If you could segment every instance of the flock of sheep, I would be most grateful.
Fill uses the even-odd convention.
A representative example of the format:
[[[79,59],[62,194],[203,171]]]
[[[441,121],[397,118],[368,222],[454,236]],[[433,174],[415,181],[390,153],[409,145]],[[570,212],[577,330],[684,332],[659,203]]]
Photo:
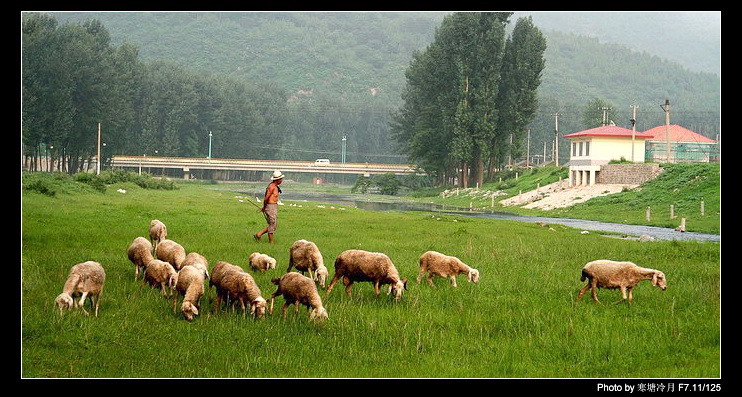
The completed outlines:
[[[270,281],[278,287],[267,302],[253,277],[242,268],[223,261],[217,262],[210,271],[206,257],[195,252],[187,254],[181,245],[167,238],[167,228],[161,221],[152,219],[149,230],[149,240],[143,237],[136,237],[127,250],[128,259],[135,265],[135,281],[139,279],[140,272],[150,286],[161,289],[161,294],[173,298],[173,313],[177,312],[177,303],[182,295],[181,312],[186,320],[192,321],[199,313],[201,298],[214,286],[216,290],[216,310],[221,311],[224,304],[233,311],[238,303],[244,315],[248,313],[255,318],[263,318],[267,310],[272,315],[276,296],[284,296],[283,316],[292,303],[298,313],[300,303],[308,308],[310,320],[328,319],[328,315],[317,288],[317,284],[324,289],[328,275],[321,252],[314,242],[299,239],[290,246],[289,265],[285,275]],[[388,293],[398,302],[407,288],[407,280],[402,278],[389,257],[385,254],[353,249],[340,253],[334,262],[335,274],[326,289],[327,296],[341,279],[349,297],[354,282],[371,282],[378,297],[381,286],[389,285]],[[633,289],[641,280],[651,280],[652,285],[665,290],[667,286],[664,272],[640,267],[633,263],[604,260],[588,262],[582,269],[581,281],[589,280],[578,293],[578,301],[590,289],[594,301],[598,303],[597,288],[620,289],[623,297],[617,303],[627,300],[633,302]],[[72,267],[61,294],[54,301],[60,311],[79,308],[89,315],[83,306],[89,295],[92,309],[98,315],[99,303],[105,281],[105,271],[98,262],[88,261]],[[420,256],[417,283],[425,276],[432,287],[434,277],[447,278],[455,288],[457,275],[466,275],[469,282],[479,283],[479,271],[467,265],[457,258],[429,250]],[[247,259],[251,270],[262,272],[276,268],[276,259],[255,251]],[[290,272],[293,267],[300,272]],[[208,279],[208,289],[204,287]]]

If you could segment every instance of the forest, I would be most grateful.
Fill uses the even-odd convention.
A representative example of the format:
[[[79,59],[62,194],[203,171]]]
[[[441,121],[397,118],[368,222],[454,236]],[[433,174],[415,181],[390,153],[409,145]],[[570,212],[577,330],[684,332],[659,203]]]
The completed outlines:
[[[24,13],[22,23],[22,133],[24,153],[30,166],[40,154],[51,156],[69,172],[79,168],[83,160],[95,155],[97,124],[101,123],[105,158],[114,154],[186,156],[208,156],[209,132],[213,132],[212,151],[215,157],[229,158],[302,159],[328,158],[339,162],[342,136],[347,136],[347,161],[406,162],[410,160],[392,136],[393,117],[403,106],[402,96],[415,51],[423,52],[432,42],[445,14],[435,13],[151,13],[118,12],[112,13]],[[583,123],[585,107],[597,99],[611,107],[611,120],[622,126],[628,125],[631,104],[639,104],[638,129],[649,129],[664,122],[659,105],[668,97],[673,103],[672,121],[714,138],[719,133],[720,89],[719,76],[689,71],[678,64],[596,39],[546,30],[545,62],[534,116],[524,129],[530,130],[530,153],[542,155],[544,142],[551,157],[554,132],[554,113],[559,113],[560,135],[586,128]],[[566,162],[566,150],[560,149],[560,163]],[[516,18],[511,18],[507,33],[513,30]],[[523,141],[517,151],[524,154]]]

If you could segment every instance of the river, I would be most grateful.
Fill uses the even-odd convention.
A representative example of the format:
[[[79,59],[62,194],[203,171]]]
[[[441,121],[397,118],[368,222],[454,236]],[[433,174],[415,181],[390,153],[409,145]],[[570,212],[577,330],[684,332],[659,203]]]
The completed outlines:
[[[366,210],[384,212],[403,211],[416,211],[429,212],[483,219],[508,220],[529,223],[543,222],[547,224],[557,224],[581,230],[616,233],[620,235],[636,236],[647,235],[659,240],[698,241],[703,242],[720,242],[720,235],[691,232],[678,232],[673,229],[657,227],[611,223],[577,219],[525,216],[499,212],[493,212],[471,211],[465,208],[445,206],[437,204],[414,202],[403,202],[383,197],[376,199],[362,199],[357,196],[349,195],[308,193],[302,192],[290,193],[283,193],[281,198],[287,201],[311,202],[344,206]],[[243,191],[238,193],[247,195],[247,197],[262,197],[263,191],[255,191],[247,192]]]

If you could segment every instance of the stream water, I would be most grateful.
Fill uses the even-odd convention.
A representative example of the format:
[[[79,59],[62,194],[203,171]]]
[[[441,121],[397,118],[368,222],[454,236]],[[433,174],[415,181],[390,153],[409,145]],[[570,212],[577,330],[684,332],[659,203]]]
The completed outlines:
[[[418,211],[485,219],[509,220],[530,223],[543,222],[547,224],[557,224],[581,230],[616,233],[620,235],[635,236],[630,238],[636,238],[636,236],[647,235],[659,240],[674,240],[712,242],[720,242],[720,235],[689,232],[680,232],[668,228],[610,223],[587,220],[514,215],[509,213],[493,212],[471,211],[467,208],[454,207],[428,203],[392,201],[381,197],[377,200],[363,199],[350,195],[299,193],[291,193],[287,192],[282,195],[282,200],[291,201],[310,202],[344,206],[372,211],[391,212]],[[250,197],[262,197],[263,191],[244,192],[237,192]]]

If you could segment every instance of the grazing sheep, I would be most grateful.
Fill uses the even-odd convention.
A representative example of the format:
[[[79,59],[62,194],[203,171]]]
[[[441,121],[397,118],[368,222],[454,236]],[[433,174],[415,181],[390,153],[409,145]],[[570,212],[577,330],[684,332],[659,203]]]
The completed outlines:
[[[185,250],[181,245],[172,240],[164,239],[157,244],[156,250],[156,257],[160,260],[170,263],[176,270],[180,270],[182,263],[185,259],[186,255]]]
[[[61,315],[63,310],[70,310],[75,307],[81,308],[86,315],[90,314],[84,309],[84,303],[87,296],[90,295],[91,311],[94,307],[94,311],[96,318],[98,315],[99,301],[102,294],[106,276],[103,267],[99,263],[92,261],[88,261],[74,265],[71,269],[63,288],[63,292],[55,298],[55,305],[58,307]],[[74,298],[81,295],[79,302],[75,305]]]
[[[435,251],[427,251],[419,258],[420,272],[417,278],[417,283],[419,283],[426,272],[428,273],[427,280],[430,286],[433,286],[433,277],[449,278],[453,287],[457,287],[456,278],[458,275],[467,274],[467,281],[477,283],[479,282],[479,270],[470,267],[454,256],[445,255]]]
[[[181,310],[187,321],[192,321],[195,315],[199,315],[200,301],[204,293],[204,286],[205,276],[203,270],[195,266],[187,265],[182,268],[179,272],[172,276],[172,287],[174,291],[173,298],[173,311],[175,314],[179,295],[184,295]]]
[[[289,264],[286,273],[290,272],[293,266],[303,275],[307,270],[314,281],[320,281],[319,277],[315,274],[317,270],[324,266],[322,254],[315,243],[313,242],[301,239],[294,242],[290,248],[290,253]],[[323,289],[324,287],[324,280],[320,282]],[[327,270],[325,267],[324,271],[326,274]]]
[[[404,290],[407,290],[407,279],[401,279],[396,268],[388,256],[382,253],[369,252],[361,250],[346,250],[339,255],[335,261],[335,274],[327,290],[328,296],[336,282],[342,278],[345,285],[347,295],[351,296],[351,287],[354,282],[361,282],[368,281],[373,282],[376,295],[379,296],[379,285],[390,284],[389,290],[388,294],[393,294],[395,301],[399,301]]]
[[[230,300],[234,302],[239,302],[243,310],[243,316],[246,312],[246,302],[250,303],[250,314],[258,318],[264,317],[266,307],[266,300],[261,296],[261,292],[254,280],[249,274],[243,271],[241,267],[220,261],[215,266],[212,271],[212,277],[209,284],[217,287],[217,309],[221,311],[221,304],[222,300],[226,300],[228,305]]]
[[[319,265],[314,273],[314,275],[313,280],[319,283],[320,287],[324,289],[325,288],[327,276],[329,275],[328,269],[323,265]]]
[[[275,297],[283,295],[285,302],[282,309],[282,313],[285,319],[286,314],[286,310],[289,305],[294,304],[296,313],[298,313],[300,303],[306,306],[309,312],[309,316],[311,320],[323,320],[328,318],[328,311],[324,308],[316,286],[312,279],[295,272],[290,272],[279,278],[273,279],[270,281],[278,286],[277,291],[272,294],[270,300],[270,309],[269,313],[273,315],[273,306]]]
[[[158,243],[165,239],[167,236],[167,229],[164,223],[156,219],[152,220],[149,229],[149,233],[150,241],[154,246],[156,250]]]
[[[203,272],[206,279],[209,279],[208,262],[204,256],[200,254],[195,252],[190,252],[181,263],[181,269],[187,266],[191,266],[195,267],[199,269]]]
[[[160,260],[155,259],[147,264],[144,275],[145,280],[153,287],[159,286],[161,289],[161,295],[171,296],[170,295],[172,291],[170,287],[172,286],[171,277],[175,275],[176,271],[170,263]]]
[[[153,260],[152,251],[152,245],[145,237],[137,237],[128,248],[127,253],[129,259],[135,266],[135,282],[138,278],[140,271],[144,274],[147,264]]]
[[[587,290],[591,289],[592,297],[595,302],[600,303],[597,296],[597,288],[616,289],[620,289],[622,294],[622,299],[616,302],[617,304],[627,300],[627,290],[629,303],[633,303],[633,289],[641,280],[652,280],[652,285],[660,288],[664,291],[667,287],[665,274],[660,271],[652,269],[640,267],[631,262],[620,262],[608,260],[597,260],[587,263],[582,270],[581,281],[588,279],[588,284],[579,291],[577,300],[579,301]]]
[[[268,255],[257,252],[253,252],[248,259],[248,263],[250,267],[253,271],[259,271],[263,272],[271,269],[275,269],[276,265],[276,260]]]

